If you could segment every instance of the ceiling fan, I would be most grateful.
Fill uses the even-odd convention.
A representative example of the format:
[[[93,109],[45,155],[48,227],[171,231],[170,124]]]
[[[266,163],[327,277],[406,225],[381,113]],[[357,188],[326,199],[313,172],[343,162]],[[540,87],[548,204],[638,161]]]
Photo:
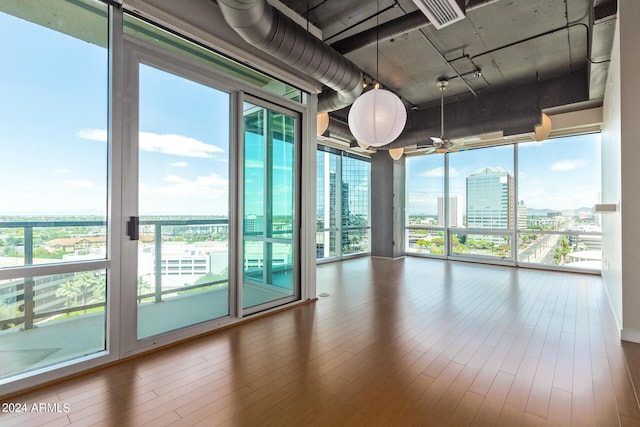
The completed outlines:
[[[442,79],[437,82],[437,87],[441,93],[441,107],[440,116],[441,132],[439,137],[431,137],[433,150],[438,153],[444,153],[457,151],[461,143],[455,143],[450,140],[445,138],[444,133],[444,92],[448,84],[448,80]]]

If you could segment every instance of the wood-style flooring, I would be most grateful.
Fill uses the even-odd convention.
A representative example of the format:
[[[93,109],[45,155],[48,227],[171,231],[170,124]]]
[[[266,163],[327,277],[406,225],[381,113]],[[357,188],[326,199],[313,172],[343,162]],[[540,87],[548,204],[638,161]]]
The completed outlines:
[[[0,425],[49,426],[193,426],[465,426],[640,426],[640,412],[625,357],[640,359],[638,347],[621,345],[600,277],[595,276],[413,258],[395,260],[360,258],[318,266],[318,293],[329,293],[314,303],[304,305],[10,399],[14,402],[68,404],[69,413],[41,414],[0,414]]]

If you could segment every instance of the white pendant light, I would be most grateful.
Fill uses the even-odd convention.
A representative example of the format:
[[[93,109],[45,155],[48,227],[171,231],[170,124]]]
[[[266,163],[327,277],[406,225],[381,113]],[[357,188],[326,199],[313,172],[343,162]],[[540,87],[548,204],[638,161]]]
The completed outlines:
[[[402,156],[404,152],[404,147],[398,147],[400,148],[395,148],[389,149],[389,153],[393,160],[399,160]]]
[[[533,139],[538,142],[542,141],[546,139],[550,133],[552,125],[550,118],[543,112],[540,126],[535,126],[534,131]]]
[[[317,114],[317,136],[319,136],[325,133],[328,128],[329,124],[329,114],[326,112],[321,113]]]
[[[378,147],[388,144],[395,140],[400,134],[404,128],[407,116],[405,107],[401,100],[392,92],[382,89],[373,89],[363,94],[354,102],[349,112],[348,121],[350,130],[357,140],[369,146]]]
[[[362,94],[351,106],[348,117],[349,129],[358,141],[368,146],[375,147],[380,147],[390,143],[396,139],[404,129],[407,117],[406,108],[398,96],[389,91],[379,88],[380,84],[376,82],[375,88]],[[376,81],[378,71],[379,53],[379,38],[376,34]],[[376,17],[376,32],[379,27],[379,13]],[[377,10],[379,11],[379,0],[377,0]]]

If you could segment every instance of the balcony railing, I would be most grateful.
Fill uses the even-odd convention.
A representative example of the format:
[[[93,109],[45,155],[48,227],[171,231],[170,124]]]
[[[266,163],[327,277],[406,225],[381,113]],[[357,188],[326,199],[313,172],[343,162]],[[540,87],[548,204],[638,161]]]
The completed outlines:
[[[138,303],[148,298],[159,304],[169,294],[176,294],[226,283],[228,280],[215,280],[177,288],[162,289],[162,253],[163,233],[169,227],[191,227],[195,226],[228,227],[228,219],[176,219],[166,220],[140,220],[141,231],[148,227],[153,235],[154,255],[154,286],[152,292],[138,295]],[[99,308],[105,309],[105,301],[75,305],[68,307],[36,312],[35,278],[26,276],[21,281],[11,280],[7,283],[0,285],[0,301],[9,299],[15,302],[23,301],[20,307],[21,315],[8,318],[0,318],[0,330],[6,329],[12,325],[21,325],[25,329],[32,329],[36,320]],[[1,230],[12,229],[23,229],[22,244],[23,252],[23,267],[34,265],[34,228],[77,227],[106,228],[106,221],[89,220],[87,221],[12,221],[0,222],[0,239],[2,235]],[[51,263],[62,262],[74,262],[51,259]],[[105,234],[105,244],[107,243]]]
[[[512,230],[491,229],[449,228],[427,225],[412,225],[405,228],[407,241],[406,253],[442,256],[458,256],[468,258],[494,259],[519,265],[537,265],[570,270],[601,271],[601,232],[582,229],[577,227],[557,230],[524,229]],[[445,242],[448,242],[449,254],[445,251]]]

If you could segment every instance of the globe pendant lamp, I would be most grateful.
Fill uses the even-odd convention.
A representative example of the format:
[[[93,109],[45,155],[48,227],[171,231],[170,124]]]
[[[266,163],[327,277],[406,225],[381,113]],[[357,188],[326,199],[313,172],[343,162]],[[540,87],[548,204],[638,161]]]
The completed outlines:
[[[404,128],[407,117],[405,106],[397,96],[391,92],[383,89],[373,89],[361,95],[351,107],[348,117],[349,129],[356,139],[369,146],[380,147],[389,144],[398,137]]]
[[[407,117],[405,106],[397,96],[389,91],[379,88],[379,82],[377,82],[372,90],[364,93],[354,102],[349,111],[348,120],[349,129],[357,141],[372,147],[380,147],[390,143],[398,137],[404,128]],[[378,35],[379,25],[379,12],[376,16],[376,81],[378,72],[379,54],[379,39]],[[377,5],[378,13],[380,9],[378,0]]]
[[[389,153],[392,159],[395,160],[399,160],[402,156],[404,152],[404,147],[401,147],[397,148],[393,148],[389,149]]]
[[[321,113],[317,114],[317,136],[323,135],[326,131],[328,129],[330,118],[329,120],[329,115],[326,111]]]
[[[539,126],[535,126],[534,131],[533,139],[538,142],[540,142],[546,139],[550,133],[552,126],[551,120],[547,114],[542,113],[541,123]]]

